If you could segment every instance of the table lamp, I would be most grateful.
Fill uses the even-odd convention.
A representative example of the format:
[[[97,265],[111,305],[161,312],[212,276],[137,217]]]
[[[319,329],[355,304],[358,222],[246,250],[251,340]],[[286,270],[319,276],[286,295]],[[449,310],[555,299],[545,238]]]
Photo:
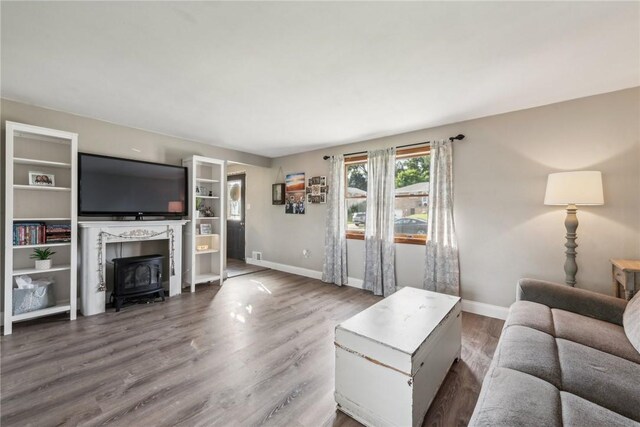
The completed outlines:
[[[565,220],[566,234],[566,260],[564,265],[565,275],[565,281],[569,286],[574,286],[576,282],[575,278],[578,268],[576,261],[577,236],[576,231],[578,226],[577,205],[604,205],[601,171],[573,171],[549,174],[547,184],[544,205],[566,205],[567,216]]]

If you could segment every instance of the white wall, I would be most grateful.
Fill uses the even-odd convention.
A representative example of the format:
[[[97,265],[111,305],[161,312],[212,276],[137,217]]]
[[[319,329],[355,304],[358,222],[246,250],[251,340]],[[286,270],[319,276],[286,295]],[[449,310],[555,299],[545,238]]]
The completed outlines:
[[[193,155],[198,155],[264,166],[269,166],[271,162],[269,158],[197,142],[132,128],[94,119],[39,107],[13,101],[1,99],[1,125],[4,130],[6,120],[79,133],[78,146],[79,151],[147,161],[167,163],[181,165],[181,159]]]
[[[578,287],[610,293],[610,257],[640,258],[640,87],[626,90],[394,136],[274,159],[271,170],[261,168],[247,169],[248,181],[257,186],[247,194],[253,209],[247,214],[247,222],[255,221],[254,232],[247,232],[247,256],[254,250],[263,251],[264,260],[321,271],[323,254],[325,205],[309,205],[305,215],[286,215],[283,206],[270,205],[270,191],[279,167],[286,172],[305,172],[308,176],[327,175],[327,164],[321,156],[419,142],[464,133],[467,138],[454,144],[454,168],[455,218],[460,250],[462,297],[467,299],[506,307],[515,300],[515,282],[523,276],[564,282],[564,212],[562,208],[543,205],[547,174],[563,170],[590,169],[603,171],[605,206],[581,208],[578,213],[580,224],[578,231]],[[398,244],[397,248],[396,271],[399,286],[418,286],[422,283],[424,246]],[[363,241],[350,240],[348,246],[349,277],[363,278]],[[311,258],[304,259],[302,249],[311,250]],[[252,197],[260,197],[260,203],[253,202]]]

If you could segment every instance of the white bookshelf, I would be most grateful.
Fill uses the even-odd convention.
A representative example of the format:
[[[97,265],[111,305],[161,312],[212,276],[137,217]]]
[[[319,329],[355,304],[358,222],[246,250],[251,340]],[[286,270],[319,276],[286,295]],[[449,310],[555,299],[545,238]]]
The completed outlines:
[[[42,187],[26,185],[14,185],[14,190],[38,191],[71,191],[71,187]]]
[[[77,301],[77,149],[78,135],[73,133],[6,121],[5,183],[4,266],[4,335],[11,334],[13,323],[68,311],[70,320],[75,320]],[[13,315],[13,293],[15,276],[29,275],[33,278],[50,277],[55,281],[53,287],[57,303],[50,307],[17,315]],[[22,222],[34,222],[48,224],[66,224],[71,226],[71,242],[45,244],[13,245],[13,225]],[[29,258],[34,248],[51,248],[57,253],[52,256],[52,267],[47,270],[35,270],[33,260]],[[55,187],[29,186],[29,175],[31,171],[55,175]]]
[[[69,242],[65,243],[51,243],[27,245],[14,245],[13,248],[16,249],[30,249],[37,248],[52,247],[69,246],[72,244]]]
[[[188,167],[189,195],[189,222],[185,227],[183,253],[184,251],[184,274],[185,282],[189,285],[191,292],[195,291],[195,284],[215,282],[222,284],[221,278],[224,278],[224,260],[226,245],[226,227],[224,221],[225,215],[223,211],[225,207],[226,161],[199,156],[193,156],[183,160],[183,166]],[[198,215],[198,206],[201,204],[212,208],[214,216],[208,217]],[[203,223],[211,226],[211,233],[200,234],[200,227]],[[207,189],[203,192],[196,192],[198,187]],[[207,246],[207,249],[197,250],[201,245]]]
[[[45,270],[38,270],[34,268],[29,268],[13,269],[11,275],[16,276],[28,274],[45,274],[53,272],[64,271],[70,270],[71,266],[67,264],[60,265],[54,265],[50,268]]]

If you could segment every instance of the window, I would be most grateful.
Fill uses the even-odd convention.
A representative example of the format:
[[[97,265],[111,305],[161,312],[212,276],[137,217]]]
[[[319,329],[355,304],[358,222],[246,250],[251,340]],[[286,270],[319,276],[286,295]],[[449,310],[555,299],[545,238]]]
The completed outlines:
[[[364,230],[366,211],[367,181],[367,157],[348,158],[345,162],[346,184],[345,198],[347,214],[346,215],[347,224],[346,229],[348,233],[362,234]]]
[[[242,195],[242,188],[243,180],[238,178],[234,179],[230,176],[227,182],[228,191],[227,198],[228,196],[227,211],[227,219],[234,221],[242,221],[242,204],[243,200]]]
[[[395,196],[395,235],[397,243],[425,244],[426,240],[428,205],[429,159],[429,147],[420,147],[401,150],[397,150],[396,159]],[[366,219],[367,173],[367,160],[366,156],[351,157],[345,161],[346,201],[347,238],[363,239]]]

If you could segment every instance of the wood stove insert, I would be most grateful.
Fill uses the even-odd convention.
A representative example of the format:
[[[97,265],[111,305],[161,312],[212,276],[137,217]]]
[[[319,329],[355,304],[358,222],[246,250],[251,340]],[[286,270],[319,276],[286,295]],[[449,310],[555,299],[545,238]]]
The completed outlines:
[[[164,302],[164,291],[162,285],[162,268],[164,256],[156,254],[132,257],[120,258],[114,259],[114,289],[111,298],[117,313],[120,310],[125,300],[131,300],[150,299],[161,298]]]

